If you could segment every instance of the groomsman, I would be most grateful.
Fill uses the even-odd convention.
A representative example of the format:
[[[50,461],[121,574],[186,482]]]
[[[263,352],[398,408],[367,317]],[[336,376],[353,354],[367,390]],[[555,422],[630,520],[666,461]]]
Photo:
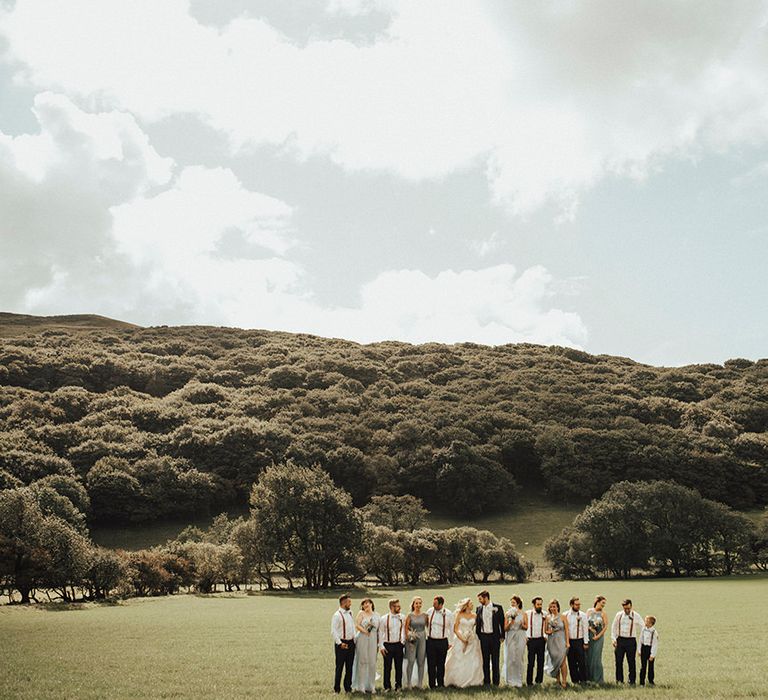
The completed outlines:
[[[352,672],[355,653],[355,644],[354,640],[355,624],[351,611],[352,599],[346,594],[339,597],[339,608],[332,617],[331,624],[331,635],[334,641],[335,653],[335,666],[334,691],[340,694],[342,672],[344,672],[344,679],[343,683],[345,692],[351,692]]]
[[[401,611],[400,601],[392,598],[389,602],[389,612],[381,617],[379,624],[380,649],[384,658],[383,681],[383,690],[391,690],[391,674],[393,663],[395,670],[395,690],[401,689],[402,685],[404,649],[405,640],[404,621]]]
[[[480,640],[483,664],[484,685],[490,685],[492,680],[494,686],[498,686],[500,682],[500,644],[504,639],[505,635],[504,626],[504,611],[502,607],[491,602],[490,595],[487,590],[483,590],[478,595],[479,604],[476,610],[476,632]]]
[[[533,608],[527,611],[528,619],[528,628],[526,632],[528,657],[526,682],[529,686],[533,684],[533,677],[534,665],[536,665],[536,675],[535,682],[540,685],[543,680],[543,670],[546,644],[545,625],[545,614],[542,609],[544,600],[540,597],[534,597],[532,601]]]
[[[436,596],[433,601],[433,606],[427,610],[427,632],[426,649],[429,684],[429,688],[444,687],[445,662],[451,639],[454,621],[451,613],[444,608],[444,597]]]
[[[632,602],[629,598],[622,602],[623,611],[617,613],[612,624],[611,635],[615,651],[616,683],[624,683],[623,658],[627,658],[629,684],[634,686],[636,677],[637,637],[642,630],[644,622],[642,617],[632,609]]]
[[[569,600],[570,609],[566,616],[569,632],[570,643],[567,656],[571,679],[574,684],[585,683],[587,679],[586,652],[589,642],[588,619],[586,614],[580,610],[580,600],[577,596]]]

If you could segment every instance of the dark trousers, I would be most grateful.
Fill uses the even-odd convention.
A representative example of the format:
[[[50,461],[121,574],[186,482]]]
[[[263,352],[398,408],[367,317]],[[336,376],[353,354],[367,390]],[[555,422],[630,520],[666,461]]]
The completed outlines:
[[[395,690],[399,690],[402,686],[404,645],[400,643],[396,643],[385,642],[384,647],[387,653],[384,655],[383,676],[383,687],[386,691],[391,689],[391,675],[393,663],[395,672]]]
[[[647,671],[647,677],[649,684],[653,685],[655,677],[654,670],[654,660],[650,660],[651,646],[649,645],[641,645],[640,655],[641,661],[641,666],[639,679],[640,685],[645,685],[646,673]]]
[[[572,683],[585,683],[587,680],[587,675],[586,656],[582,639],[573,640],[572,638],[567,655],[569,669]]]
[[[426,641],[426,650],[429,684],[429,688],[444,687],[444,681],[445,663],[448,650],[448,639],[442,639],[428,638]]]
[[[346,642],[349,648],[345,649],[340,645],[335,645],[335,666],[334,691],[338,693],[341,689],[341,684],[342,672],[344,672],[344,679],[343,683],[345,691],[350,692],[352,680],[352,671],[355,653],[355,642],[352,640]]]
[[[484,685],[491,685],[491,669],[492,671],[492,679],[493,685],[498,686],[500,682],[500,666],[499,662],[500,656],[500,640],[493,634],[481,633],[479,635],[482,653]]]
[[[616,680],[619,684],[624,682],[623,664],[623,660],[626,655],[628,667],[628,676],[629,684],[634,684],[636,677],[636,664],[637,642],[635,638],[619,637],[617,640],[617,645],[615,651],[616,675]]]
[[[546,642],[544,637],[538,638],[531,638],[527,640],[527,651],[528,655],[527,670],[527,675],[526,679],[527,685],[532,685],[533,681],[534,665],[536,665],[536,673],[535,682],[540,685],[543,680],[543,667],[544,663]]]

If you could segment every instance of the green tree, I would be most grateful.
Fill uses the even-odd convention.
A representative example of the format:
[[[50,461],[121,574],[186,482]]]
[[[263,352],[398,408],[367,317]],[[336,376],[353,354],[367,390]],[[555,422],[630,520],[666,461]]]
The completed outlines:
[[[29,488],[0,491],[0,576],[10,582],[11,587],[19,591],[22,603],[28,603],[35,588],[45,587],[58,590],[66,600],[72,597],[72,587],[80,585],[86,568],[89,543],[80,533],[67,522],[55,514],[46,514],[41,506],[35,491]]]
[[[253,488],[250,500],[253,518],[264,535],[278,544],[277,558],[290,567],[300,571],[308,588],[324,588],[336,585],[342,576],[354,569],[354,560],[361,544],[362,520],[353,507],[350,495],[332,483],[328,474],[318,467],[299,467],[290,463],[270,466],[261,476]]]
[[[574,528],[588,535],[593,548],[594,562],[597,569],[611,571],[617,578],[629,578],[632,574],[633,569],[646,568],[651,554],[646,534],[644,530],[642,514],[632,507],[635,494],[635,484],[628,482],[621,482],[612,486],[601,498],[591,503],[574,521]]]
[[[454,441],[449,447],[435,454],[435,460],[439,467],[436,486],[438,494],[443,505],[455,513],[468,516],[476,516],[485,511],[501,509],[512,505],[516,484],[512,476],[497,464],[482,456],[474,449],[465,443]]]
[[[102,599],[108,597],[114,589],[116,589],[123,579],[126,572],[126,564],[124,559],[114,551],[103,547],[91,547],[87,559],[87,568],[83,577],[84,584],[88,590],[90,599]]]
[[[369,503],[361,510],[366,521],[376,525],[384,526],[394,531],[401,530],[411,531],[421,528],[424,524],[429,513],[419,498],[407,494],[400,496],[388,494],[372,497]]]
[[[125,522],[130,520],[134,513],[139,511],[145,501],[140,482],[128,471],[130,467],[127,461],[120,458],[105,457],[98,461],[89,471],[86,478],[86,483],[92,507],[93,519],[97,521]]]

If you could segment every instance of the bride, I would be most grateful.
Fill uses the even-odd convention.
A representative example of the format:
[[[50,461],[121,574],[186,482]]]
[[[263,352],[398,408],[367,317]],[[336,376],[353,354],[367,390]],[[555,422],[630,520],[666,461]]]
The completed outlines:
[[[476,616],[472,611],[472,604],[470,598],[465,598],[457,603],[454,627],[455,639],[453,645],[449,650],[446,658],[444,682],[446,686],[467,687],[483,684],[482,656],[480,643],[476,633]]]

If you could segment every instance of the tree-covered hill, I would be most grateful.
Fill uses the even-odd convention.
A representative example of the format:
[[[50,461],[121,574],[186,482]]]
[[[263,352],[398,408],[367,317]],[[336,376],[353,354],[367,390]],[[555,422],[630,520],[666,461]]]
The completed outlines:
[[[89,499],[91,520],[143,520],[188,513],[246,500],[250,487],[268,464],[290,460],[299,465],[319,464],[361,505],[376,493],[408,493],[422,498],[430,508],[468,515],[513,503],[522,490],[538,492],[556,500],[596,498],[615,481],[665,479],[698,489],[702,495],[743,509],[768,503],[768,359],[661,369],[620,357],[591,355],[575,349],[522,344],[489,347],[468,343],[452,345],[385,342],[367,345],[300,334],[207,327],[135,327],[106,319],[99,327],[62,322],[20,323],[0,317],[0,489],[44,480],[74,498]]]

